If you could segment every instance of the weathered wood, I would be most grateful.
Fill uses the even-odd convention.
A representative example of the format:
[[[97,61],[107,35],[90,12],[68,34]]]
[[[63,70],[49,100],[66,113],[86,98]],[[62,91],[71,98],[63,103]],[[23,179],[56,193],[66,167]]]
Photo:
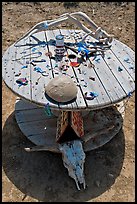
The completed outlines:
[[[124,66],[124,71],[125,69],[134,81],[135,79],[135,63],[133,59],[134,59],[132,55],[132,59],[129,55],[128,52],[127,53],[124,49],[126,48],[124,46],[123,50],[121,46],[121,50],[117,45],[118,43],[115,41],[116,42],[114,47],[114,45],[112,45],[111,49],[114,54],[119,62]],[[133,53],[131,52],[129,51],[129,53]],[[128,59],[130,60],[127,60]]]
[[[53,77],[60,76],[62,75],[62,71],[58,69],[60,68],[55,66],[57,65],[58,66],[59,66],[58,63],[53,59],[49,59],[51,60],[51,64],[53,72]],[[47,31],[46,34],[47,41],[51,41],[49,40],[53,39],[51,40],[55,39],[56,35],[60,34],[56,32],[58,31],[54,31],[57,33],[56,34],[52,31]],[[54,45],[52,46],[53,45],[48,45],[48,49],[50,53],[51,52],[54,57],[56,55],[55,50],[56,47]],[[59,103],[59,108],[61,109],[65,107],[68,109],[71,109],[72,107],[72,105],[71,104],[67,105],[60,105]]]
[[[90,67],[89,69],[89,67],[91,64],[89,60],[86,61],[88,62],[85,62],[79,66],[80,71],[81,69],[81,75],[77,68],[75,68],[76,73],[79,79],[84,79],[85,84],[86,82],[87,87],[82,86],[81,88],[84,95],[85,92],[96,92],[98,93],[98,97],[93,100],[89,101],[90,100],[86,100],[86,104],[87,103],[89,107],[96,107],[100,105],[104,106],[102,105],[104,104],[111,103],[111,101],[109,97],[106,92],[106,91],[102,85],[97,75],[96,74],[94,69]],[[80,40],[81,39],[84,34],[85,33],[78,33],[80,34],[73,35],[71,35],[71,40],[69,41],[76,42],[80,42]],[[95,81],[91,80],[90,77],[96,78],[95,79]],[[74,33],[76,33],[79,31],[75,30],[74,29]],[[76,35],[78,36],[78,38],[81,36],[81,38],[79,39],[76,39],[77,38]],[[71,31],[66,31],[69,32],[70,35]],[[69,51],[71,54],[70,50]],[[81,84],[81,81],[80,82]]]
[[[105,53],[104,59],[107,65],[119,83],[123,89],[126,93],[128,96],[128,93],[134,91],[135,87],[135,84],[133,79],[124,67],[118,60],[115,55],[111,51],[107,50]],[[122,70],[120,73],[118,70],[119,66]],[[129,83],[124,83],[127,82]]]
[[[107,127],[105,127],[101,129],[100,129],[96,132],[94,132],[91,136],[91,133],[86,134],[83,138],[84,143],[85,142],[88,142],[89,140],[94,138],[97,137],[102,134],[105,134],[109,131],[107,130],[110,130],[114,128],[114,125],[112,124],[107,124]]]
[[[29,109],[25,111],[16,111],[16,118],[17,118],[19,123],[30,122],[32,121],[45,120],[46,116],[45,116],[46,114],[44,110],[44,108],[37,108],[37,117],[35,113],[36,109],[36,108],[34,109],[30,109],[29,111]],[[51,116],[50,118],[55,118],[55,116]]]
[[[16,111],[23,110],[32,110],[30,109],[34,110],[32,109],[38,109],[39,107],[35,104],[31,102],[26,103],[28,102],[27,101],[19,98],[17,98],[16,101],[15,105],[16,107]],[[16,104],[16,103],[18,103],[17,107]]]
[[[112,42],[112,46],[113,44],[116,48],[117,46],[118,52],[122,51],[125,57],[126,53],[127,54],[129,58],[135,62],[135,52],[129,47],[120,41],[119,41],[116,39],[115,38]]]
[[[35,148],[40,151],[43,149],[51,151],[54,149],[55,151],[53,152],[60,152],[58,149],[58,145],[55,140],[56,136],[56,131],[57,119],[56,117],[52,118],[48,118],[45,113],[45,120],[43,114],[41,118],[39,117],[41,116],[37,117],[40,112],[40,108],[36,109],[32,109],[35,107],[30,108],[30,111],[22,109],[19,110],[18,106],[21,108],[20,103],[24,104],[24,107],[30,107],[30,103],[29,105],[25,104],[25,103],[29,103],[21,100],[16,103],[15,108],[15,116],[18,124],[21,130],[24,134],[30,141],[36,145],[41,146],[43,147],[38,148],[40,147]],[[123,120],[121,115],[117,110],[117,109],[113,107],[108,107],[110,108],[105,108],[101,110],[97,110],[89,112],[86,116],[83,117],[84,127],[84,136],[82,137],[83,141],[84,148],[85,151],[89,151],[95,149],[109,141],[118,133],[122,125]],[[43,111],[43,108],[41,108],[41,111]],[[30,117],[30,116],[32,112],[32,117]],[[87,142],[84,142],[85,137],[85,141],[88,140]],[[28,113],[28,117],[27,119],[27,115]]]
[[[76,102],[72,103],[72,109],[76,108],[77,109],[79,110],[80,109],[83,107],[85,108],[86,104],[84,98],[83,100],[83,96],[82,94],[79,86],[77,82],[77,77],[76,77],[73,69],[70,65],[67,71],[66,70],[66,75],[70,76],[68,77],[73,77],[72,79],[77,85],[78,92]],[[55,35],[60,34],[64,35],[64,33],[62,33],[62,30],[56,30],[54,31]],[[66,50],[65,55],[68,55],[68,51],[67,52]],[[66,43],[66,40],[65,41]]]
[[[82,39],[85,34],[82,30],[71,30],[57,29],[53,30],[44,32],[44,31],[38,33],[33,34],[33,37],[25,38],[19,41],[16,46],[12,45],[7,49],[3,56],[2,65],[2,76],[4,81],[9,88],[15,93],[19,96],[36,104],[40,106],[44,106],[49,102],[50,108],[54,110],[79,110],[83,109],[92,110],[106,107],[121,101],[125,98],[129,96],[130,93],[134,92],[135,88],[135,53],[128,47],[124,44],[115,39],[113,40],[112,45],[110,50],[105,51],[104,58],[100,55],[95,58],[91,57],[84,63],[80,63],[79,70],[80,68],[82,73],[81,75],[77,67],[69,67],[67,71],[63,73],[56,68],[55,69],[56,61],[45,55],[45,52],[51,51],[54,56],[55,52],[55,46],[50,44],[46,45],[46,42],[50,40],[55,40],[55,36],[61,32],[65,37],[65,42],[78,42]],[[70,104],[66,105],[59,105],[55,104],[48,101],[44,94],[44,86],[54,77],[61,74],[65,74],[72,75],[73,79],[78,86],[78,93],[76,101]],[[47,62],[37,62],[36,66],[42,68],[40,69],[45,70],[48,76],[42,76],[42,74],[35,71],[34,68],[35,66],[29,63],[33,60],[38,60],[45,59]],[[94,100],[85,100],[84,95],[85,92],[90,92],[90,91],[98,93],[98,97],[94,98]],[[25,78],[25,76],[28,81],[28,85],[19,87],[15,80],[21,78]],[[84,41],[94,43],[95,39],[89,36]],[[42,53],[42,55],[34,58],[32,56],[38,51]],[[92,62],[95,66],[94,68],[88,69],[86,65],[88,65]],[[45,42],[45,46],[42,46],[42,44],[38,44],[38,42]],[[71,50],[67,49],[67,53],[75,53]],[[31,45],[27,45],[27,43],[37,45],[31,48]],[[95,81],[88,78],[90,77],[95,77]],[[118,71],[118,67],[122,68],[121,72]],[[84,88],[84,81],[86,82],[86,86]],[[49,64],[49,68],[45,67]],[[23,66],[28,66],[24,69]],[[37,49],[35,52],[33,48]],[[34,39],[36,37],[38,41]],[[98,57],[101,60],[97,60]],[[126,58],[129,59],[127,62]]]
[[[115,101],[115,102],[119,100],[119,98],[126,97],[126,93],[125,92],[121,86],[121,85],[117,79],[113,74],[109,68],[106,64],[103,57],[101,56],[103,55],[100,55],[96,57],[92,62],[95,66],[94,70],[95,70],[96,73],[100,79],[101,82],[105,89],[106,89],[107,93],[111,99],[112,103]],[[91,35],[90,37],[89,35],[89,39],[92,41]],[[111,67],[112,71],[113,69],[113,64]],[[105,50],[104,57],[106,52]],[[96,60],[99,59],[98,61]]]
[[[16,57],[17,48],[14,47],[14,45],[11,45],[6,51],[3,57],[2,63],[3,61],[2,68],[2,76],[7,86],[11,88],[12,90],[14,81],[14,76],[15,74],[14,75],[15,70],[14,72],[15,66],[15,62],[12,61],[12,59]]]
[[[14,67],[14,73],[12,77],[13,79],[12,87],[11,87],[15,92],[16,93],[20,96],[24,97],[25,98],[29,98],[27,99],[32,100],[31,93],[31,84],[30,65],[26,63],[29,60],[30,56],[30,51],[29,46],[23,46],[24,45],[28,42],[29,42],[29,40],[25,41],[25,39],[21,39],[19,46],[20,44],[21,46],[17,47],[14,46],[14,49],[16,49],[16,53],[14,58],[11,59],[11,63],[13,59]],[[28,84],[24,86],[25,85],[19,86],[16,81],[17,80],[21,78],[26,78],[27,81],[28,79]],[[25,66],[28,68],[23,68],[23,66]]]
[[[35,52],[41,52],[42,54],[40,57],[35,59],[37,61],[35,62],[34,60],[33,64],[29,65],[31,66],[32,73],[31,74],[32,94],[32,99],[34,102],[38,102],[41,104],[45,104],[49,103],[49,104],[51,108],[53,107],[58,108],[58,105],[54,104],[53,104],[47,100],[47,99],[45,96],[45,87],[50,81],[53,77],[51,69],[51,65],[49,59],[49,57],[45,55],[46,51],[47,53],[48,51],[46,44],[45,33],[43,32],[35,34],[32,38],[31,36],[31,43],[33,44],[37,44],[39,41],[40,43],[45,42],[45,46],[44,43],[42,44],[44,45],[39,44],[39,46],[34,46],[31,50],[31,55],[35,54]],[[38,72],[34,69],[36,68],[40,69],[45,72],[43,74],[39,72]],[[45,60],[44,62],[40,62],[43,60]],[[34,63],[37,66],[33,66]],[[32,50],[35,49],[35,51]],[[48,64],[48,68],[47,66]],[[38,39],[38,42],[37,41]]]

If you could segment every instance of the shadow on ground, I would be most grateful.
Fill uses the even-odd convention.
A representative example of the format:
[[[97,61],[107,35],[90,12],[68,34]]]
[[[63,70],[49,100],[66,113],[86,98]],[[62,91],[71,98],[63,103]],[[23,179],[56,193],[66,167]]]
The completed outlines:
[[[87,187],[85,190],[77,191],[74,180],[68,176],[67,170],[63,165],[61,154],[57,154],[50,152],[33,152],[29,153],[24,151],[24,148],[34,146],[21,132],[16,122],[15,117],[15,111],[9,117],[5,123],[3,130],[2,148],[3,150],[3,167],[5,172],[7,176],[14,185],[23,193],[27,196],[31,196],[39,201],[54,202],[61,202],[65,201],[68,202],[72,202],[87,201],[96,197],[100,195],[106,191],[114,184],[115,180],[119,175],[123,164],[125,149],[125,144],[124,135],[122,130],[108,143],[102,147],[90,152],[86,153],[85,170],[85,176]]]

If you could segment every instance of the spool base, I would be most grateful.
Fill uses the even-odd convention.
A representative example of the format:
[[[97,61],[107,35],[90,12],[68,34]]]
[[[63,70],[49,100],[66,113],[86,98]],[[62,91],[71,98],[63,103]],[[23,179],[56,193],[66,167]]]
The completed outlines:
[[[27,102],[23,100],[17,100],[15,106],[15,116],[17,123],[19,127],[23,133],[30,141],[36,145],[41,146],[45,146],[45,150],[60,153],[60,150],[58,149],[58,145],[55,141],[56,137],[57,117],[54,115],[50,117],[46,116],[46,113],[44,112],[44,108],[38,107],[35,105],[31,103]],[[85,135],[83,137],[83,147],[85,152],[96,149],[96,148],[100,147],[108,142],[118,133],[122,126],[123,120],[123,119],[121,115],[116,108],[117,107],[112,106],[114,107],[110,107],[99,110],[89,111],[89,113],[84,116],[83,117],[84,127],[84,131]]]

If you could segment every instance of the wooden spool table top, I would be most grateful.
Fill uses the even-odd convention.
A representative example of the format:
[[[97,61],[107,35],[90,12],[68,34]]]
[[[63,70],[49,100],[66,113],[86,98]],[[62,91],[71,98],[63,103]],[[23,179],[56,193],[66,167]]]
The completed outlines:
[[[43,107],[49,102],[51,109],[60,110],[93,110],[103,108],[112,105],[121,101],[134,92],[135,88],[135,55],[134,51],[116,39],[113,39],[111,48],[105,51],[103,57],[100,53],[96,56],[92,56],[84,62],[80,63],[80,67],[75,67],[69,66],[68,70],[62,72],[58,67],[58,62],[50,56],[46,56],[46,53],[51,52],[53,57],[55,54],[55,45],[54,43],[56,35],[60,34],[64,35],[64,42],[66,43],[75,44],[81,41],[81,39],[85,34],[85,32],[81,30],[55,29],[57,30],[49,30],[36,33],[19,41],[17,45],[14,44],[10,46],[4,54],[2,62],[2,77],[7,86],[16,94],[20,97],[28,100]],[[77,99],[72,103],[65,105],[55,104],[49,101],[45,96],[45,86],[49,83],[51,79],[62,74],[70,76],[77,85],[78,89]],[[86,92],[94,92],[99,95],[92,100],[87,100],[84,96]],[[85,41],[86,43],[95,46],[96,40],[89,35]],[[25,78],[28,81],[27,85],[20,86],[16,81],[21,78]],[[71,49],[67,49],[65,54],[76,54]],[[41,69],[44,73],[37,72],[36,67]],[[94,68],[89,66],[94,63]],[[78,72],[80,68],[81,72]]]

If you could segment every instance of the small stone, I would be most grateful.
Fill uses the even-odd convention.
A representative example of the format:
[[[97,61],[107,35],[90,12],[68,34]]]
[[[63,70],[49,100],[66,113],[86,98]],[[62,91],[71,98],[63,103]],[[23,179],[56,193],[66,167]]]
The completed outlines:
[[[119,17],[118,16],[118,20],[121,20],[123,18]]]

